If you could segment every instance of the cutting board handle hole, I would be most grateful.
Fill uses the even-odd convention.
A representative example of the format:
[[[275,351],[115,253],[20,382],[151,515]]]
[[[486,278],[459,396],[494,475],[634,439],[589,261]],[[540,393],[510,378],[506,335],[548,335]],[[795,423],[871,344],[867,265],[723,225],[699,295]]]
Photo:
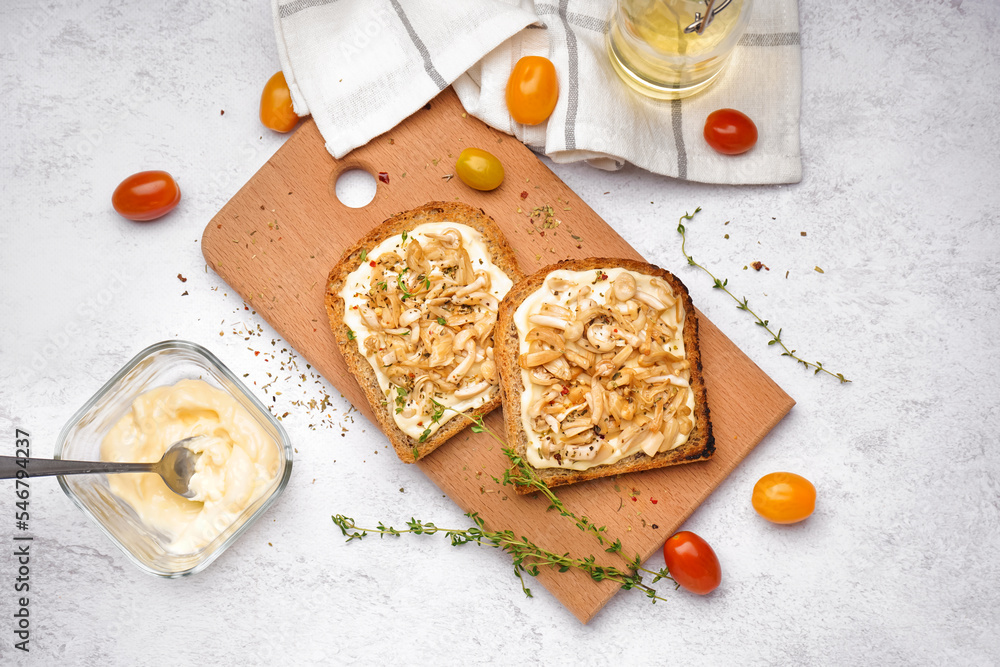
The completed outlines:
[[[375,197],[377,189],[377,182],[375,178],[370,172],[359,166],[350,166],[343,169],[335,170],[331,175],[331,190],[337,200],[345,206],[352,208],[361,208],[369,204]]]

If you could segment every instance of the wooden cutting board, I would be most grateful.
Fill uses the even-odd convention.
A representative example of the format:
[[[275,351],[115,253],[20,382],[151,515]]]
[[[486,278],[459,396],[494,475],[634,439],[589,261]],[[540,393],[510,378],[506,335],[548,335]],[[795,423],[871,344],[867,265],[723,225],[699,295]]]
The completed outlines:
[[[347,246],[392,214],[435,200],[460,200],[485,210],[505,232],[526,274],[561,259],[603,256],[643,258],[522,144],[467,115],[450,88],[401,125],[338,161],[328,154],[315,124],[308,119],[207,225],[201,244],[208,264],[374,424],[368,403],[341,358],[328,324],[323,300],[326,277]],[[621,538],[627,554],[648,559],[795,403],[702,315],[701,348],[717,451],[711,460],[558,489],[558,495],[571,510],[607,527],[610,535]],[[486,435],[466,431],[416,464],[465,511],[477,511],[491,528],[509,528],[551,551],[582,556],[596,554],[607,565],[623,564],[570,522],[550,511],[542,498],[518,496],[493,482],[508,463],[496,443]],[[536,578],[582,622],[587,622],[620,589],[611,582],[596,583],[580,572],[560,573],[546,569]],[[506,179],[495,192],[476,192],[451,175],[460,150],[473,145],[495,154],[505,166]],[[338,176],[351,168],[387,174],[388,183],[379,182],[374,201],[360,209],[346,208],[334,194]],[[544,230],[531,211],[549,205],[562,223]],[[503,433],[500,409],[485,420],[496,433]],[[673,220],[650,220],[672,235]],[[665,596],[674,594],[668,585],[660,584]],[[663,564],[655,558],[651,570]],[[511,576],[506,568],[497,577]]]

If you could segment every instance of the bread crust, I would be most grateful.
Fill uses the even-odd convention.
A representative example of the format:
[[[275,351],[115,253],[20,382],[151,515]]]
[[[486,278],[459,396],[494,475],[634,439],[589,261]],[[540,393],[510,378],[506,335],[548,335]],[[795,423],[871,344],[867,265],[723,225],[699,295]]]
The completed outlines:
[[[503,402],[507,441],[524,461],[529,440],[521,424],[521,394],[525,391],[518,362],[519,342],[514,313],[524,300],[542,286],[549,273],[559,269],[582,271],[619,267],[638,273],[659,277],[666,281],[682,300],[685,309],[684,342],[691,375],[690,385],[694,395],[696,424],[685,443],[678,448],[649,457],[641,451],[612,464],[602,465],[583,471],[552,468],[534,469],[535,474],[550,488],[603,477],[705,460],[713,455],[715,446],[698,342],[698,318],[685,285],[671,273],[656,266],[632,260],[615,258],[587,258],[578,260],[565,260],[543,268],[514,285],[500,304],[496,328],[494,353],[501,379],[500,385]],[[533,491],[530,487],[515,486],[517,493],[527,494]]]
[[[463,224],[477,230],[482,234],[493,262],[516,283],[525,276],[518,266],[514,252],[496,223],[484,211],[459,202],[432,201],[414,209],[396,214],[379,225],[346,250],[339,262],[331,271],[327,280],[325,302],[331,328],[340,351],[350,371],[359,383],[373,411],[378,424],[393,446],[399,458],[407,464],[424,457],[469,425],[469,420],[456,416],[444,423],[439,430],[422,443],[399,429],[387,405],[374,370],[366,357],[360,353],[356,344],[347,337],[349,329],[344,320],[345,301],[339,296],[347,277],[361,265],[361,252],[371,250],[384,240],[425,223],[449,221]],[[499,390],[494,398],[475,409],[464,413],[471,417],[486,415],[502,403]]]

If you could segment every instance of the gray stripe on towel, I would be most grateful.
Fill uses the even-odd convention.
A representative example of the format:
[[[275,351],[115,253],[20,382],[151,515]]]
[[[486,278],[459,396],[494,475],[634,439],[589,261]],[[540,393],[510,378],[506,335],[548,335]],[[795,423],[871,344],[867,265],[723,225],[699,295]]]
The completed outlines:
[[[566,12],[562,2],[561,7],[557,8],[556,6],[548,4],[536,4],[535,9],[536,15],[557,14],[565,21],[578,27],[603,33],[608,30],[608,24],[605,20],[596,18],[583,14],[572,12]]]
[[[568,0],[560,0],[558,14],[563,24],[565,30],[568,60],[568,72],[569,84],[567,94],[567,106],[565,128],[565,150],[576,150],[575,139],[575,127],[578,105],[578,84],[579,68],[577,42],[567,17],[566,11]]]
[[[790,33],[776,33],[772,34],[752,33],[746,33],[739,40],[738,45],[743,46],[775,46],[800,45],[800,34],[797,32]]]
[[[443,90],[449,85],[444,80],[436,69],[432,61],[428,50],[413,28],[404,11],[397,0],[389,0],[399,17],[411,40],[420,54],[423,60],[424,68],[428,75],[438,87],[440,91]]]
[[[686,149],[683,137],[682,99],[671,100],[671,119],[673,134],[677,152],[677,167],[678,171],[677,178],[682,179],[687,179],[687,162]]]
[[[279,18],[284,19],[307,8],[331,4],[339,0],[295,0],[285,5],[279,5]]]

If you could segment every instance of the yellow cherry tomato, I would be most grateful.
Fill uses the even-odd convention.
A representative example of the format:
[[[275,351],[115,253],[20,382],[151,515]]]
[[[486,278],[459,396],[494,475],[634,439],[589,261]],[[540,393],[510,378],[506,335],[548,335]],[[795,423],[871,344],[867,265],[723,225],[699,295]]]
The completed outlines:
[[[268,80],[262,92],[260,104],[260,119],[263,125],[277,132],[285,133],[293,130],[299,119],[294,111],[288,86],[283,72],[279,71]]]
[[[804,477],[788,472],[775,472],[764,476],[755,484],[752,494],[752,505],[759,515],[771,522],[781,524],[790,524],[804,520],[812,514],[815,508],[816,490],[812,483]]]
[[[455,166],[457,176],[468,186],[481,191],[488,191],[497,188],[502,182],[504,178],[504,170],[502,165],[496,157],[487,151],[477,148],[466,148],[459,156]]]
[[[558,97],[558,81],[555,68],[552,62],[546,58],[538,56],[527,56],[520,59],[515,65],[508,80],[506,91],[506,101],[509,113],[516,122],[528,125],[536,125],[545,121],[552,113],[556,105]]]

